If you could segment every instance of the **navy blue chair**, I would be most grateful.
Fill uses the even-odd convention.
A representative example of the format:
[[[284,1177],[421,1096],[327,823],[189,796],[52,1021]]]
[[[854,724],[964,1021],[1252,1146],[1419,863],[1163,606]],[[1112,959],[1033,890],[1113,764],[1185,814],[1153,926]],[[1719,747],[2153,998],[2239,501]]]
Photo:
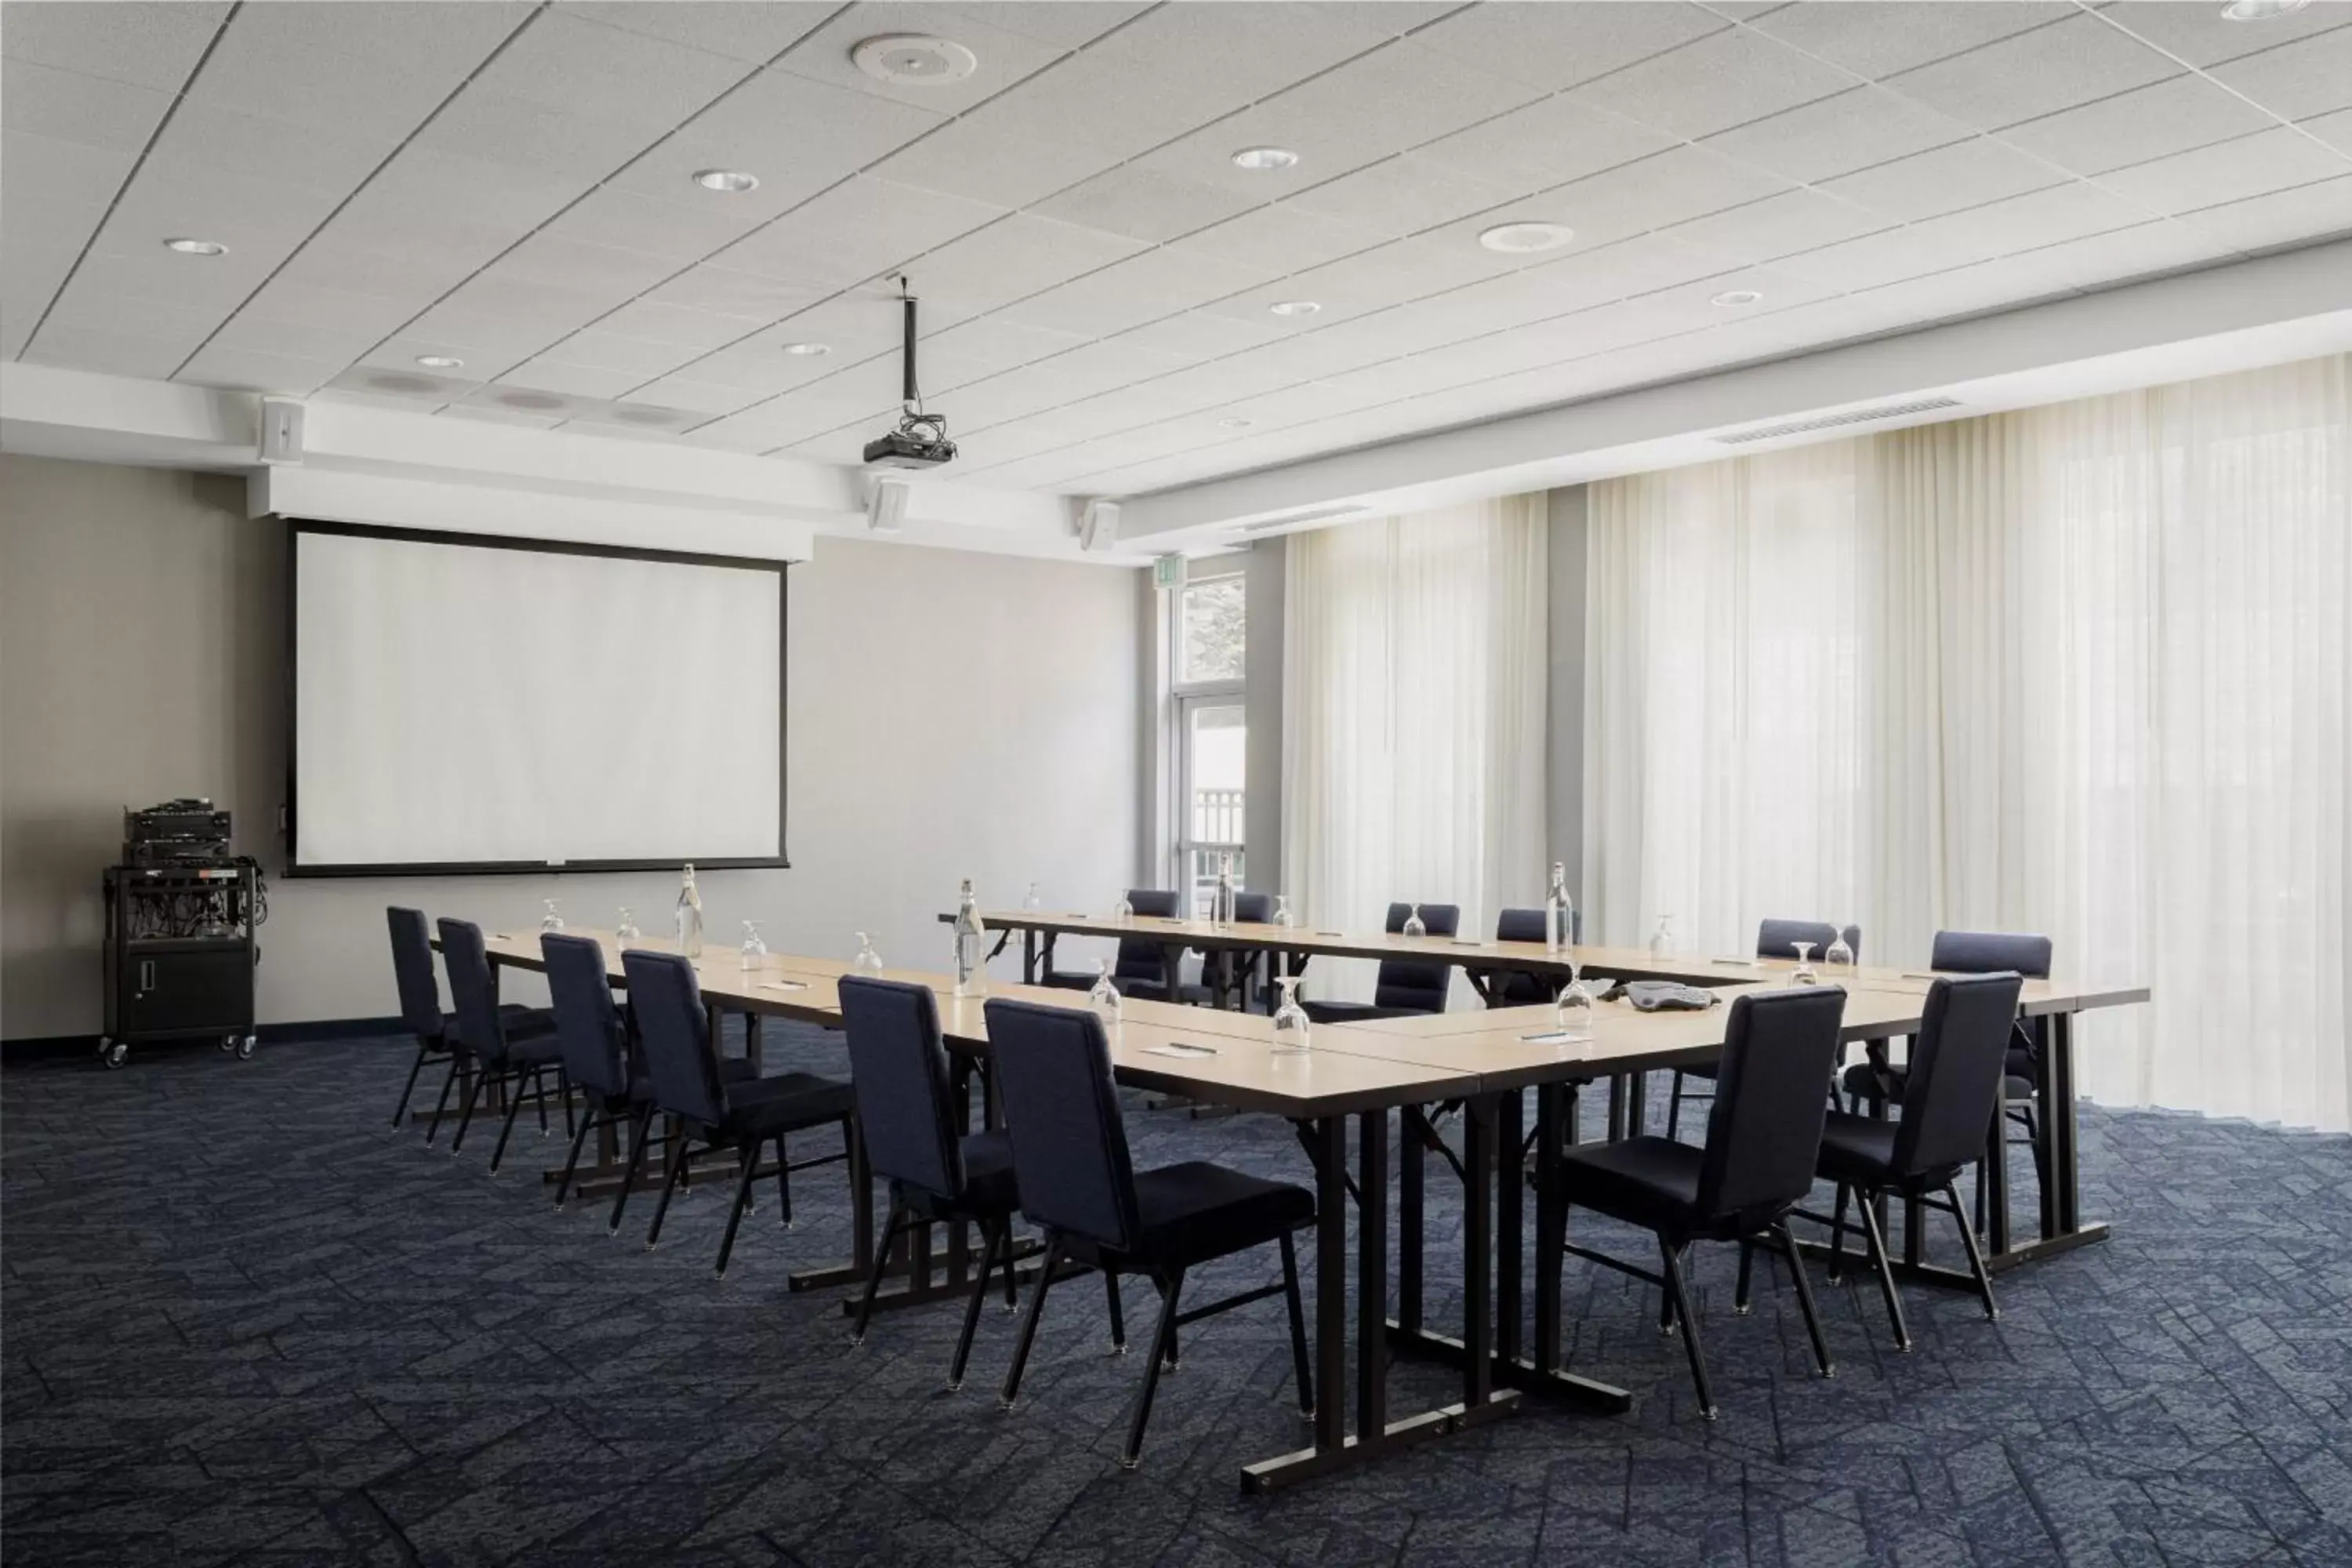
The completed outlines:
[[[1741,1249],[1735,1311],[1747,1313],[1754,1251],[1759,1243],[1778,1248],[1790,1270],[1821,1373],[1835,1375],[1810,1288],[1786,1215],[1811,1189],[1828,1110],[1824,1091],[1838,1048],[1845,992],[1824,985],[1747,994],[1732,1002],[1704,1147],[1644,1135],[1612,1143],[1577,1146],[1562,1152],[1559,1168],[1559,1247],[1565,1252],[1660,1286],[1665,1295],[1659,1323],[1663,1331],[1679,1321],[1702,1415],[1717,1417],[1681,1261],[1695,1240],[1737,1241]],[[1661,1274],[1567,1242],[1567,1215],[1570,1206],[1585,1207],[1654,1233],[1663,1264]]]
[[[1399,957],[1382,960],[1377,973],[1374,998],[1370,1004],[1302,1000],[1301,1006],[1315,1022],[1337,1023],[1444,1012],[1454,964],[1443,960]],[[1446,904],[1423,904],[1419,907],[1427,936],[1451,939],[1458,931],[1459,907]],[[1384,929],[1391,934],[1401,933],[1413,909],[1406,902],[1390,904]]]
[[[472,1065],[472,1080],[450,1152],[458,1153],[475,1108],[489,1084],[504,1085],[508,1097],[507,1111],[488,1168],[498,1173],[528,1085],[537,1110],[542,1137],[548,1132],[547,1076],[555,1074],[569,1128],[572,1111],[551,1016],[543,1013],[517,1016],[504,1012],[495,1001],[495,984],[480,928],[470,921],[443,918],[436,921],[453,1006],[451,1041],[454,1057]]]
[[[1023,1212],[1045,1231],[1045,1252],[1000,1401],[1013,1409],[1054,1271],[1064,1261],[1091,1266],[1112,1277],[1139,1273],[1151,1280],[1162,1299],[1157,1331],[1120,1461],[1129,1470],[1139,1465],[1142,1440],[1161,1368],[1177,1363],[1176,1331],[1181,1326],[1281,1292],[1286,1299],[1300,1409],[1311,1413],[1313,1399],[1292,1233],[1315,1220],[1315,1199],[1307,1190],[1200,1161],[1138,1173],[1132,1167],[1101,1019],[1090,1010],[1044,1006],[1000,998],[984,1005],[993,1070],[1012,1142],[1014,1173]],[[1279,1243],[1284,1280],[1180,1313],[1179,1301],[1188,1270],[1270,1241]],[[1124,1345],[1117,1315],[1113,1315],[1114,1341]]]
[[[1796,959],[1796,943],[1811,943],[1811,958],[1817,963],[1839,933],[1838,928],[1828,922],[1768,918],[1759,922],[1755,955],[1760,959]],[[1714,1081],[1716,1070],[1712,1065],[1700,1064],[1674,1072],[1668,1110],[1667,1138],[1678,1135],[1679,1112],[1684,1100],[1709,1098],[1687,1087],[1688,1080]],[[1861,931],[1858,925],[1844,927],[1844,936],[1858,965],[1861,952]]]
[[[2000,1316],[1973,1224],[1959,1205],[1956,1179],[1960,1170],[1981,1157],[2001,1086],[2023,977],[2012,972],[1958,980],[1937,979],[1929,990],[1906,1071],[1907,1101],[1899,1123],[1832,1110],[1828,1114],[1818,1166],[1819,1175],[1836,1184],[1830,1277],[1833,1284],[1841,1278],[1848,1199],[1858,1199],[1861,1229],[1882,1289],[1898,1350],[1911,1349],[1895,1279],[1875,1212],[1878,1199],[1890,1194],[1949,1214],[1959,1229],[1988,1320]]]
[[[587,1136],[599,1127],[618,1131],[627,1124],[640,1139],[646,1131],[638,1110],[650,1110],[649,1085],[632,1067],[628,1025],[614,999],[608,970],[600,945],[590,937],[543,931],[541,942],[558,1043],[569,1083],[585,1096],[585,1110],[579,1122],[554,1196],[554,1208],[562,1209]],[[616,1198],[612,1222],[616,1226],[625,1189]]]
[[[1252,995],[1263,996],[1266,989],[1261,980],[1265,956],[1263,952],[1223,948],[1204,953],[1202,978],[1198,984],[1181,984],[1178,993],[1182,1001],[1191,1004],[1223,1007],[1228,995],[1237,994],[1244,1007]],[[1265,925],[1272,921],[1275,899],[1267,893],[1237,890],[1234,896],[1234,919],[1236,925]]]
[[[452,1049],[456,1033],[454,1018],[443,1011],[435,973],[430,931],[425,913],[413,908],[389,906],[387,915],[401,1016],[405,1028],[417,1041],[417,1052],[391,1123],[396,1131],[404,1117],[421,1070],[428,1060],[448,1060],[449,1067],[425,1140],[432,1143],[460,1068]],[[508,1005],[498,1009],[511,1031],[533,1034],[550,1026],[545,1011]]]
[[[1149,938],[1121,938],[1111,973],[1114,984],[1125,997],[1152,1000],[1169,1000],[1179,977],[1169,974],[1166,945]],[[1173,919],[1180,913],[1180,894],[1174,891],[1150,889],[1129,889],[1125,899],[1137,917]],[[1044,984],[1059,988],[1090,990],[1097,975],[1093,972],[1056,970],[1045,976]]]
[[[845,1160],[854,1095],[849,1085],[803,1072],[730,1081],[710,1031],[693,964],[677,954],[631,949],[622,953],[632,1016],[635,1018],[653,1106],[676,1119],[666,1174],[646,1247],[656,1247],[668,1205],[697,1141],[710,1149],[736,1151],[739,1166],[737,1187],[716,1265],[717,1277],[723,1279],[741,1217],[750,1205],[761,1148],[773,1142],[782,1224],[792,1226],[789,1172]],[[786,1134],[828,1125],[841,1129],[844,1151],[795,1163],[790,1160]],[[634,1150],[624,1187],[633,1184],[646,1149],[642,1137]]]
[[[1496,1007],[1550,1004],[1566,984],[1565,979],[1529,972],[1501,972],[1491,980],[1488,1005]],[[1496,936],[1497,942],[1542,942],[1547,941],[1547,911],[1540,908],[1505,908],[1498,913]],[[1580,943],[1581,912],[1571,909],[1570,944]]]
[[[969,1134],[962,1130],[970,1092],[953,1075],[939,1022],[934,994],[928,986],[845,976],[838,982],[860,1131],[868,1168],[888,1183],[891,1210],[869,1265],[851,1342],[863,1343],[885,1264],[902,1228],[962,1220],[976,1224],[982,1238],[982,1260],[969,1300],[948,1380],[950,1392],[961,1388],[980,1313],[993,1272],[1001,1263],[1007,1311],[1016,1302],[1012,1225],[1019,1207],[1009,1135],[1000,1128]]]

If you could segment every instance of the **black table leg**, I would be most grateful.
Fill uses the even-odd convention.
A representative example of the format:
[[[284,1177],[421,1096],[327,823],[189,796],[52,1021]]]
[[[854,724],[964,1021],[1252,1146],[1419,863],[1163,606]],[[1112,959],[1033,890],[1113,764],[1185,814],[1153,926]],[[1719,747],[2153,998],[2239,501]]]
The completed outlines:
[[[1388,1357],[1385,1346],[1388,1288],[1387,1267],[1388,1114],[1385,1109],[1365,1112],[1359,1118],[1357,1434],[1360,1444],[1383,1437],[1388,1427],[1386,1385]],[[1337,1383],[1325,1382],[1319,1397],[1336,1402],[1343,1396]]]
[[[1559,1364],[1560,1304],[1563,1262],[1561,1215],[1559,1181],[1560,1150],[1565,1139],[1561,1124],[1564,1100],[1572,1115],[1573,1091],[1568,1085],[1544,1084],[1538,1090],[1535,1318],[1532,1365],[1538,1373],[1550,1374]]]
[[[1492,1179],[1495,1183],[1496,1237],[1496,1352],[1505,1360],[1517,1360],[1522,1354],[1523,1288],[1522,1263],[1524,1175],[1521,1162],[1524,1113],[1523,1093],[1514,1089],[1498,1096]],[[1471,1172],[1472,1181],[1486,1180],[1480,1172]]]
[[[1344,1117],[1330,1114],[1312,1127],[1317,1144],[1318,1210],[1316,1241],[1317,1269],[1315,1313],[1318,1400],[1314,1426],[1317,1452],[1344,1449],[1347,1436],[1347,1354],[1346,1286],[1347,1263],[1346,1125]]]
[[[1424,1114],[1418,1106],[1402,1108],[1400,1118],[1398,1273],[1398,1321],[1406,1331],[1418,1332],[1422,1327],[1424,1239]]]

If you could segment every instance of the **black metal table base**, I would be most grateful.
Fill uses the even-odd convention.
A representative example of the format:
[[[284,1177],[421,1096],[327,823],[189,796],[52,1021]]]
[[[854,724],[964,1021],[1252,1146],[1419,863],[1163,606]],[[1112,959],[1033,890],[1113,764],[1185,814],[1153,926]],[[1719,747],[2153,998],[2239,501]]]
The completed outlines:
[[[1489,1357],[1490,1376],[1506,1391],[1557,1401],[1596,1414],[1622,1414],[1630,1410],[1633,1400],[1629,1391],[1562,1371],[1542,1369],[1525,1357],[1507,1357],[1498,1353]],[[1462,1340],[1427,1330],[1407,1331],[1391,1321],[1389,1345],[1398,1355],[1414,1355],[1456,1367],[1464,1365],[1469,1352]]]
[[[1995,1274],[2108,1240],[2110,1227],[2104,1222],[2092,1222],[2073,1232],[2027,1242],[1985,1258],[1988,1272]],[[1968,1271],[1912,1260],[1906,1257],[1890,1259],[1896,1279],[1947,1288],[1975,1294],[1979,1287]],[[1872,1267],[1866,1256],[1849,1247],[1843,1259],[1845,1271],[1856,1277],[1867,1277]],[[1828,1243],[1804,1237],[1799,1241],[1800,1249],[1808,1258],[1826,1263],[1832,1254]]]
[[[894,1258],[885,1267],[883,1279],[904,1282],[886,1285],[877,1290],[873,1305],[877,1312],[949,1300],[962,1301],[969,1294],[974,1275],[968,1269],[956,1268],[950,1259],[935,1259],[927,1268],[910,1267],[903,1258]],[[864,1265],[846,1261],[803,1270],[788,1277],[787,1289],[793,1293],[860,1284],[865,1280]],[[1026,1287],[1035,1279],[1034,1260],[1043,1249],[1043,1243],[1034,1237],[1016,1240],[1012,1247],[1017,1285]],[[853,1292],[839,1302],[841,1316],[856,1318],[858,1309],[858,1299]],[[929,1274],[929,1283],[916,1283],[918,1274]]]
[[[1475,1407],[1461,1405],[1441,1407],[1385,1425],[1379,1438],[1368,1446],[1358,1436],[1349,1435],[1340,1446],[1332,1449],[1307,1448],[1245,1465],[1241,1480],[1244,1492],[1261,1494],[1379,1460],[1403,1448],[1428,1440],[1462,1432],[1515,1412],[1518,1394],[1507,1389],[1491,1395],[1485,1405]]]

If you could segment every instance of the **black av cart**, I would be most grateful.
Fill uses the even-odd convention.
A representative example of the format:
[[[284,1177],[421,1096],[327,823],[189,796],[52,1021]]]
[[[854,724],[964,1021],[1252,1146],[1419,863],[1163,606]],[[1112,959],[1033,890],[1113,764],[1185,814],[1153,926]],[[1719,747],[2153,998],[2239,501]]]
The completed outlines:
[[[105,871],[104,1029],[97,1047],[99,1058],[109,1069],[123,1066],[133,1045],[210,1037],[240,1058],[250,1058],[256,1047],[256,928],[266,916],[266,891],[257,862],[241,858],[210,864],[115,865]]]

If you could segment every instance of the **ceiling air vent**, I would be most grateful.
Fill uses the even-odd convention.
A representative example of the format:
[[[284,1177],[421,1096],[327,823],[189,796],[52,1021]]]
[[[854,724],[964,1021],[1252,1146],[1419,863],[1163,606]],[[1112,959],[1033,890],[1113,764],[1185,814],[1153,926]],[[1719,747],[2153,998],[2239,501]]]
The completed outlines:
[[[1297,526],[1306,523],[1368,513],[1372,509],[1362,505],[1337,505],[1310,510],[1243,525],[1235,531],[1243,534],[1253,534]]]
[[[1945,397],[1935,397],[1792,421],[1714,437],[1717,443],[1735,445],[1827,429],[1858,425],[1961,406],[1957,400]]]

